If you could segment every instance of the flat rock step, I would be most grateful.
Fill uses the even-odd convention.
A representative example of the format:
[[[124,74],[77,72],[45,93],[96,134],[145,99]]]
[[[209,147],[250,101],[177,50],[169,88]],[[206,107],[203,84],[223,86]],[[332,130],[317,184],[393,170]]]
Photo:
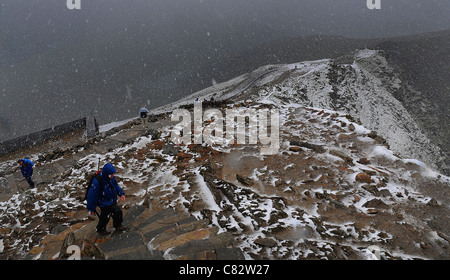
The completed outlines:
[[[198,220],[194,217],[185,213],[181,213],[172,208],[168,208],[161,211],[146,209],[142,206],[133,206],[128,210],[124,216],[124,225],[130,229],[125,232],[114,232],[101,243],[98,246],[104,253],[107,259],[122,259],[126,260],[133,259],[158,260],[171,259],[206,259],[213,260],[217,259],[238,260],[246,259],[239,248],[233,248],[234,239],[230,233],[218,233],[218,228],[209,226],[208,220]]]

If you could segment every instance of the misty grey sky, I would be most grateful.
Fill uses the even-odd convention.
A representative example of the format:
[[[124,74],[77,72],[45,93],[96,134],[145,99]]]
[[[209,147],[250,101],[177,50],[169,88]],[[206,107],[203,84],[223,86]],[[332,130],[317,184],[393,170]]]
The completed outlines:
[[[59,25],[56,31],[70,32],[82,28],[94,29],[101,28],[105,31],[117,32],[126,27],[132,28],[145,24],[145,28],[172,33],[189,28],[194,28],[192,32],[209,29],[214,30],[219,27],[252,35],[254,30],[261,32],[261,30],[276,32],[280,35],[306,35],[319,33],[355,37],[383,37],[446,29],[450,28],[449,16],[450,12],[450,0],[381,0],[382,10],[369,10],[366,6],[366,0],[95,0],[97,1],[81,0],[82,10],[67,10],[65,0],[0,0],[1,5],[0,24],[1,35],[14,33],[18,36],[44,30],[41,25]]]
[[[0,0],[0,48],[14,53],[30,55],[42,48],[50,48],[62,40],[76,44],[86,40],[93,46],[101,46],[119,38],[128,39],[132,38],[135,43],[152,43],[157,50],[168,48],[174,42],[190,45],[194,41],[204,40],[205,44],[214,48],[225,41],[232,47],[246,47],[250,44],[257,44],[285,36],[294,36],[319,34],[334,35],[357,38],[387,37],[450,29],[450,0],[381,0],[382,10],[369,10],[366,5],[366,0],[94,0],[81,0],[82,10],[67,10],[66,0]]]
[[[281,38],[320,34],[359,38],[389,37],[450,29],[450,0],[381,0],[381,10],[368,10],[365,0],[81,0],[82,10],[68,10],[65,0],[0,0],[0,117],[16,128],[21,126],[26,130],[34,130],[72,120],[85,114],[88,109],[87,102],[102,116],[100,123],[134,115],[134,107],[146,102],[154,107],[171,101],[200,88],[209,86],[213,77],[219,82],[233,75],[240,75],[242,70],[233,71],[232,59],[253,48]],[[8,130],[16,136],[19,132]],[[26,112],[18,116],[17,111]],[[102,105],[108,103],[107,110]]]

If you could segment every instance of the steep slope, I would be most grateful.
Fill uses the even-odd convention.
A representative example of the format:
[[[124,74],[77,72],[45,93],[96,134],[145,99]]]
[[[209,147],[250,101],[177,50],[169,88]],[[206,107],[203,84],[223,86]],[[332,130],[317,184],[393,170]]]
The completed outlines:
[[[401,80],[409,85],[392,92],[395,98],[400,101],[423,130],[431,141],[442,149],[446,155],[447,159],[446,164],[449,165],[450,143],[450,116],[448,108],[450,101],[450,82],[448,78],[450,71],[450,51],[448,43],[450,39],[450,31],[446,31],[406,37],[402,39],[390,40],[377,45],[375,48],[381,50],[389,63],[393,67],[396,74]]]
[[[346,58],[348,64],[340,63],[340,60],[330,60],[307,63],[304,71],[298,74],[290,76],[274,87],[270,86],[262,89],[263,94],[271,95],[287,102],[294,102],[302,104],[309,104],[315,107],[332,109],[345,112],[360,120],[363,125],[384,137],[392,149],[404,157],[415,158],[425,162],[433,168],[448,173],[448,155],[428,137],[428,133],[418,124],[416,119],[395,96],[395,93],[410,85],[406,82],[401,80],[380,52],[368,50],[355,52],[354,57]],[[420,99],[421,95],[415,95],[415,105],[419,108],[429,108],[425,99]]]

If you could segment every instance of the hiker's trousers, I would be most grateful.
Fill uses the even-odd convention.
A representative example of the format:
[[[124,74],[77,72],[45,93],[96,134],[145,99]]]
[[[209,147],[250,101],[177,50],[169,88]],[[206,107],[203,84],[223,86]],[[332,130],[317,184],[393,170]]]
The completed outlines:
[[[29,177],[27,177],[25,178],[31,188],[34,188],[35,184],[32,180],[31,176]]]
[[[111,217],[113,218],[113,224],[114,228],[118,228],[122,226],[123,218],[123,214],[121,209],[115,204],[113,205],[112,205],[100,208],[101,212],[100,211],[99,222],[97,226],[97,231],[105,231],[108,223]]]
[[[144,117],[146,118],[141,118],[141,123],[143,127],[148,127],[148,117]]]

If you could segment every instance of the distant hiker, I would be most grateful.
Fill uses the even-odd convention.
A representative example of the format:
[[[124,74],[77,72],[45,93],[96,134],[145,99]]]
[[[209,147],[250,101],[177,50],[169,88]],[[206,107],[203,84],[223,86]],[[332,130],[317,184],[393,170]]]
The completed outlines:
[[[103,235],[110,233],[106,228],[111,216],[113,219],[113,225],[116,230],[122,231],[126,230],[122,223],[123,221],[123,214],[121,209],[117,205],[117,196],[120,196],[121,200],[125,202],[125,194],[118,184],[114,176],[117,171],[116,170],[111,163],[106,163],[98,176],[93,181],[87,195],[87,207],[90,216],[96,213],[96,208],[99,207],[101,211],[99,215],[99,221],[96,228],[98,233]]]
[[[33,167],[34,163],[31,160],[27,159],[21,159],[17,161],[20,166],[21,172],[23,176],[26,180],[31,188],[34,188],[35,184],[32,180],[33,171]]]
[[[147,127],[148,125],[148,114],[149,112],[147,108],[143,105],[140,110],[139,112],[140,120],[141,118],[141,123],[143,127]]]

